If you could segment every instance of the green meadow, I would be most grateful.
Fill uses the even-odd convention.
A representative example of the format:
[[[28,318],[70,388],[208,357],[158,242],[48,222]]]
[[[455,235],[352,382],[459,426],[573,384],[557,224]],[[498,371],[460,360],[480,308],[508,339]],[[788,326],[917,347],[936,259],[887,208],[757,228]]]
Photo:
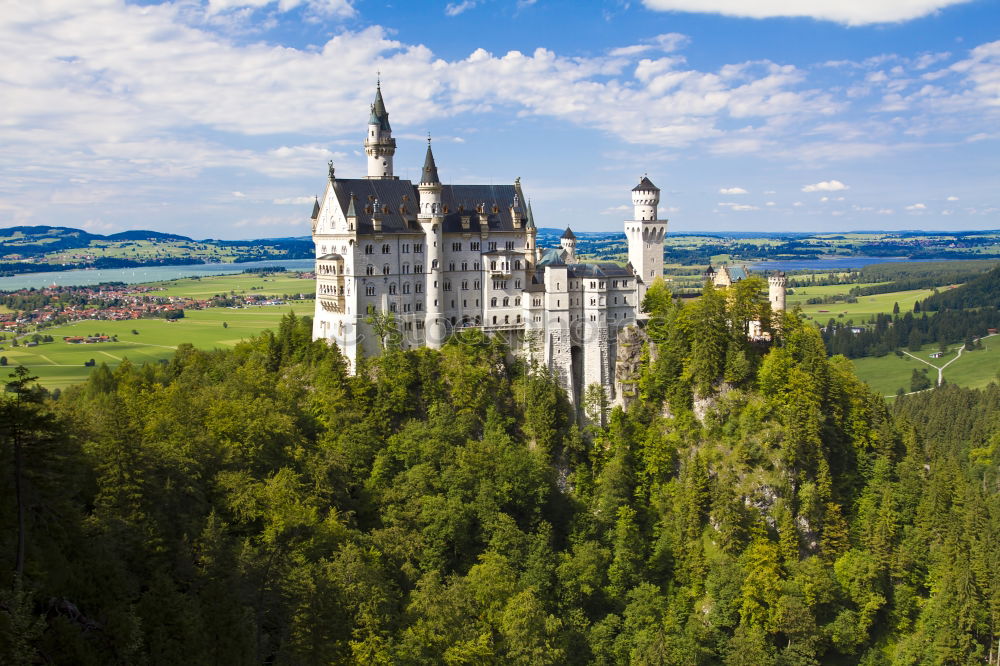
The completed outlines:
[[[126,358],[137,364],[171,358],[176,347],[185,342],[202,349],[228,348],[267,329],[276,329],[282,316],[293,310],[298,315],[313,315],[314,301],[295,301],[282,306],[254,306],[242,309],[216,308],[186,311],[185,318],[174,321],[159,319],[146,319],[122,321],[83,321],[47,329],[43,333],[54,336],[54,342],[32,347],[21,346],[14,348],[4,341],[0,354],[8,359],[8,368],[25,364],[46,388],[61,388],[84,381],[92,369],[83,365],[90,359],[115,367]],[[118,342],[71,344],[63,341],[62,336],[92,336],[99,334],[118,337]]]
[[[294,272],[264,275],[254,274],[240,274],[190,278],[160,282],[149,283],[149,286],[164,288],[156,295],[189,297],[196,299],[207,299],[213,296],[230,294],[243,295],[256,294],[270,296],[281,296],[285,294],[314,293],[315,289],[315,282],[313,278],[306,279],[301,277],[302,273]]]
[[[937,382],[937,370],[906,355],[889,354],[882,357],[870,357],[853,360],[856,374],[877,392],[887,396],[894,396],[900,387],[909,393],[911,376],[914,368],[921,370],[926,368],[933,384]],[[964,351],[959,358],[945,368],[943,375],[945,381],[969,388],[981,388],[996,380],[1000,371],[1000,335],[982,339],[984,350]],[[935,349],[929,346],[913,354],[939,367],[955,358],[959,345],[952,345],[943,357],[938,359],[929,358]]]
[[[931,289],[919,289],[902,291],[859,297],[855,303],[804,304],[807,299],[834,293],[845,293],[852,285],[831,287],[808,287],[795,290],[795,294],[786,300],[789,308],[796,304],[801,304],[802,314],[824,325],[831,318],[845,320],[853,320],[855,324],[860,324],[880,313],[892,313],[894,304],[898,303],[901,314],[912,310],[915,302],[927,298],[935,292]]]

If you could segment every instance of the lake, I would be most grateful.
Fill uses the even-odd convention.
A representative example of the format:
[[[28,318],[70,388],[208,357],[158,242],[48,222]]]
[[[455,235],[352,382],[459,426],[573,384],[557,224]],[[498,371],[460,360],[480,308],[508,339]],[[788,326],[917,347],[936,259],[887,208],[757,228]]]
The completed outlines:
[[[747,266],[753,270],[763,272],[776,270],[789,271],[809,270],[820,272],[839,272],[856,270],[868,265],[884,263],[892,263],[916,261],[943,261],[947,259],[927,259],[913,260],[903,257],[876,257],[853,256],[814,260],[783,260],[747,262]],[[740,266],[740,261],[735,263]]]
[[[0,291],[11,291],[27,288],[40,288],[52,285],[65,286],[87,286],[110,282],[133,284],[193,277],[241,273],[248,268],[281,267],[291,271],[314,271],[314,259],[294,259],[292,260],[276,260],[239,263],[212,263],[172,266],[153,266],[117,269],[77,270],[47,272],[18,275],[0,278]]]

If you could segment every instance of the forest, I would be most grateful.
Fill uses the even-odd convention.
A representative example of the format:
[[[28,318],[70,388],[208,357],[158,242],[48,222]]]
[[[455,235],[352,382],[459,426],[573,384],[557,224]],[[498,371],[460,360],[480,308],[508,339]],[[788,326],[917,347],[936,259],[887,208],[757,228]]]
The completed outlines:
[[[629,407],[610,409],[599,391],[589,391],[581,419],[551,376],[474,330],[456,335],[441,350],[388,348],[350,375],[336,347],[312,341],[310,320],[287,315],[278,328],[224,352],[181,347],[169,363],[95,368],[88,381],[53,398],[31,381],[30,369],[15,369],[0,407],[0,664],[178,664],[972,664],[996,660],[1000,620],[1000,386],[975,391],[948,386],[899,399],[892,409],[855,377],[844,356],[828,357],[821,333],[791,313],[770,315],[763,281],[753,277],[724,292],[708,286],[699,300],[680,304],[660,280],[649,289],[641,364]],[[771,329],[771,343],[747,340],[745,323],[758,318]]]

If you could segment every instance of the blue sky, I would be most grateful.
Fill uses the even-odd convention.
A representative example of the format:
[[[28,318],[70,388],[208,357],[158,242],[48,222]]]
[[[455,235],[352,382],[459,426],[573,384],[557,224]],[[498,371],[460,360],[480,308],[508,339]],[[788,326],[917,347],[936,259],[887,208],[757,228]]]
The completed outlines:
[[[430,131],[441,176],[447,183],[511,182],[519,175],[540,225],[590,231],[619,229],[630,212],[629,190],[645,172],[662,190],[661,211],[673,231],[710,230],[1000,229],[1000,5],[994,0],[665,0],[618,1],[472,0],[379,3],[367,0],[180,0],[168,2],[105,0],[39,0],[0,15],[0,225],[45,224],[80,227],[101,233],[146,227],[198,237],[233,238],[308,235],[312,195],[322,192],[328,159],[343,178],[364,176],[362,143],[378,70],[397,143],[396,175],[417,177]]]

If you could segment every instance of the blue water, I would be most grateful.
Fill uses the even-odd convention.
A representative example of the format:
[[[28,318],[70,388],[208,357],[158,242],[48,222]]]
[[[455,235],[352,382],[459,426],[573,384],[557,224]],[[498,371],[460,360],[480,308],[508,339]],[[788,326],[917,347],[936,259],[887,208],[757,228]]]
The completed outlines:
[[[177,266],[155,266],[117,269],[77,270],[24,274],[0,278],[0,291],[10,291],[27,288],[40,288],[52,285],[67,286],[86,286],[109,282],[118,282],[133,284],[178,279],[180,278],[242,273],[247,268],[282,267],[294,271],[314,271],[314,259],[295,259],[293,260],[276,260],[239,263],[212,263]]]
[[[853,256],[814,260],[787,260],[761,261],[747,264],[749,268],[758,271],[780,270],[785,271],[812,270],[820,272],[838,272],[859,269],[867,265],[886,263],[893,263],[915,261],[943,261],[947,259],[927,259],[913,260],[903,257],[876,257]]]

